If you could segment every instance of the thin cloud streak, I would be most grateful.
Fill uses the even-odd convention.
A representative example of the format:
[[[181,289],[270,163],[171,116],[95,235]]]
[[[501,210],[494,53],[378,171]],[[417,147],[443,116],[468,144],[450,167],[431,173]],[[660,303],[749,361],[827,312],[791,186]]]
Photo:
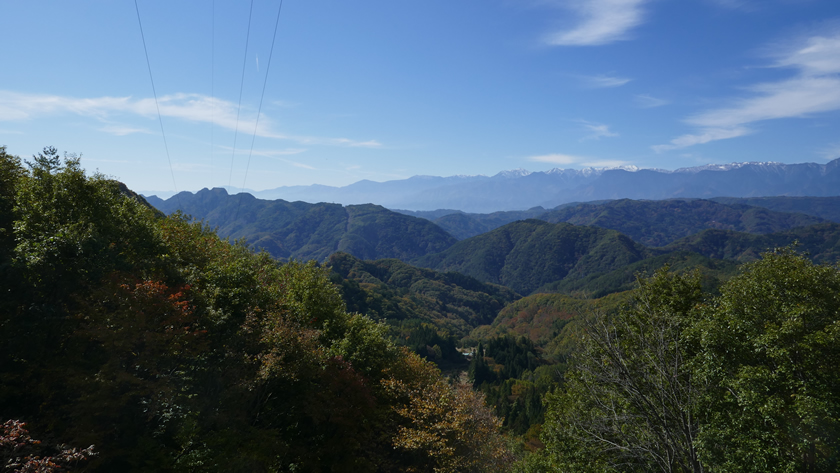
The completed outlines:
[[[616,160],[592,160],[592,158],[563,154],[557,153],[527,157],[528,161],[545,163],[563,166],[573,166],[596,168],[614,168],[629,165],[630,163],[626,161]]]
[[[128,113],[150,118],[157,118],[157,108],[153,98],[134,99],[130,97],[116,97],[78,98],[0,91],[0,120],[17,121],[29,120],[40,116],[71,113],[103,120],[116,113]],[[213,123],[217,126],[231,130],[237,129],[237,121],[236,105],[231,102],[198,94],[179,93],[158,97],[161,116],[195,122]],[[383,146],[380,142],[373,140],[361,141],[353,139],[287,135],[273,130],[271,119],[262,114],[256,127],[256,135],[260,137],[295,141],[301,144],[377,148]],[[247,133],[254,133],[257,116],[241,117],[238,122],[238,130]]]
[[[685,122],[698,128],[699,132],[681,136],[666,144],[651,147],[658,152],[677,149],[718,140],[738,137],[751,133],[747,125],[767,120],[807,117],[816,114],[840,110],[840,27],[830,36],[820,35],[806,38],[793,47],[784,47],[774,56],[778,58],[771,67],[796,69],[796,77],[775,82],[756,84],[746,89],[753,95],[746,98],[737,99],[733,105],[703,112],[687,118]]]
[[[706,129],[699,133],[695,134],[687,134],[671,140],[670,144],[656,145],[651,148],[658,153],[687,147],[719,140],[734,138],[749,134],[753,131],[743,127],[733,129],[726,129],[716,128]]]
[[[644,15],[643,6],[649,0],[570,0],[566,2],[567,8],[578,14],[579,22],[576,26],[569,30],[557,32],[547,35],[544,40],[547,44],[555,46],[594,46],[607,44],[617,41],[629,39],[629,31],[643,23]]]
[[[668,100],[661,99],[644,94],[639,94],[635,96],[635,101],[637,105],[642,108],[655,108],[670,104]]]
[[[549,154],[545,155],[534,156],[527,158],[530,161],[561,165],[571,165],[586,159],[586,158],[571,155],[561,154]]]
[[[604,75],[596,75],[592,76],[582,75],[576,75],[576,77],[582,81],[585,87],[594,89],[599,88],[608,88],[619,87],[628,83],[633,79]]]
[[[98,129],[100,131],[111,134],[117,136],[124,136],[137,133],[152,134],[153,132],[147,129],[141,128],[137,128],[125,126],[108,126]]]
[[[620,135],[617,133],[611,132],[608,125],[591,123],[587,122],[583,122],[584,127],[592,133],[588,135],[581,139],[581,141],[592,140],[598,140],[605,137],[617,137]]]
[[[840,158],[840,142],[836,143],[833,143],[819,150],[817,154],[827,161],[832,160]]]

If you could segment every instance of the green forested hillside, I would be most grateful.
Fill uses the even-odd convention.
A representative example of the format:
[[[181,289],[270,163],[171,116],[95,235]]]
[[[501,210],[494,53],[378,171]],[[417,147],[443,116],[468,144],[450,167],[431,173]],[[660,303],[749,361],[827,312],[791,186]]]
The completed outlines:
[[[547,210],[541,207],[536,207],[531,209],[522,211],[500,211],[487,214],[461,213],[454,213],[439,217],[431,220],[436,224],[458,239],[461,240],[484,233],[512,222],[532,218],[540,219]]]
[[[840,223],[840,196],[821,197],[795,196],[773,196],[769,197],[735,198],[731,197],[718,197],[709,200],[729,205],[736,204],[740,204],[766,208],[773,211],[782,212],[799,213],[814,216],[838,223]]]
[[[335,204],[259,200],[248,194],[228,195],[224,189],[216,188],[211,190],[205,189],[194,194],[183,192],[159,204],[159,209],[168,214],[178,209],[216,229],[221,236],[235,239],[243,238],[256,248],[265,250],[275,258],[324,261],[333,252],[342,251],[364,259],[395,258],[406,260],[445,249],[455,243],[455,238],[427,220],[400,214],[372,204],[343,206]]]
[[[519,297],[516,293],[505,287],[481,282],[471,277],[456,273],[444,273],[412,266],[395,259],[364,261],[344,253],[337,253],[331,256],[327,264],[341,278],[342,292],[350,310],[366,314],[378,320],[386,320],[395,327],[405,322],[420,321],[430,324],[438,330],[462,338],[477,326],[491,323],[502,308]]]
[[[509,224],[492,231],[457,243],[445,251],[419,258],[413,261],[417,265],[443,271],[455,271],[474,277],[479,280],[507,286],[522,294],[528,294],[545,285],[568,278],[575,279],[620,268],[649,256],[648,250],[615,231],[565,224],[553,224],[538,220],[527,220]]]
[[[702,255],[696,252],[681,250],[673,250],[657,256],[653,256],[605,273],[594,273],[582,278],[574,279],[567,279],[547,284],[539,288],[537,292],[573,294],[579,297],[598,298],[617,292],[627,291],[636,287],[638,275],[646,276],[667,265],[675,272],[685,272],[695,270],[700,271],[702,284],[706,290],[713,291],[725,280],[734,275],[737,265],[736,261],[717,259]]]
[[[445,381],[436,367],[387,339],[387,327],[363,315],[349,313],[327,271],[312,262],[279,264],[265,253],[256,254],[243,245],[225,242],[206,226],[177,217],[161,217],[120,190],[120,185],[101,176],[86,177],[77,159],[61,160],[52,147],[35,158],[28,168],[0,147],[0,364],[0,463],[12,471],[56,472],[81,469],[99,472],[172,471],[207,472],[321,471],[326,472],[505,471],[512,457],[498,430],[501,422],[486,409],[482,396],[465,384]]]
[[[741,262],[746,262],[758,259],[761,253],[776,248],[797,244],[797,249],[804,252],[814,261],[820,263],[834,264],[840,261],[840,224],[832,223],[814,225],[766,235],[756,235],[738,232],[717,230],[708,230],[675,242],[660,249],[665,252],[678,251],[691,251],[716,259],[723,259]]]
[[[840,201],[834,198],[784,198],[766,198],[767,205],[761,204],[764,200],[753,200],[718,198],[712,200],[692,199],[678,199],[655,201],[632,200],[628,199],[567,204],[548,210],[538,207],[524,211],[511,211],[486,214],[452,213],[432,220],[460,240],[475,236],[514,221],[533,218],[554,223],[564,222],[616,230],[647,246],[663,246],[678,239],[694,234],[706,229],[722,229],[761,234],[772,233],[821,222],[823,218],[831,220],[840,218]]]
[[[578,225],[587,225],[616,230],[645,245],[653,247],[664,246],[678,239],[709,229],[730,230],[758,234],[767,234],[819,223],[821,218],[801,214],[777,212],[762,208],[739,204],[727,205],[707,200],[681,200],[639,201],[623,199],[597,204],[583,204],[550,211],[538,218],[551,222],[566,222]]]

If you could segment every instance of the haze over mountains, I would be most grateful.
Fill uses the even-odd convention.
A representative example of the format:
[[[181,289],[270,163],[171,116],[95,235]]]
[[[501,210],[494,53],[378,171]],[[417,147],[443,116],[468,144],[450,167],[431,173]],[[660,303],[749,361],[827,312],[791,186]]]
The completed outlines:
[[[570,169],[555,169],[544,172],[530,172],[523,170],[504,171],[492,176],[452,176],[448,177],[416,176],[407,179],[382,182],[363,180],[344,187],[333,187],[320,185],[279,187],[275,189],[249,192],[256,197],[271,200],[278,199],[313,203],[328,202],[346,205],[373,203],[392,209],[421,210],[454,209],[466,212],[486,213],[509,210],[521,210],[539,206],[551,208],[564,203],[626,198],[643,199],[786,196],[834,196],[840,188],[840,158],[825,164],[810,163],[792,164],[757,162],[710,165],[678,169],[674,171],[628,168],[574,170]]]

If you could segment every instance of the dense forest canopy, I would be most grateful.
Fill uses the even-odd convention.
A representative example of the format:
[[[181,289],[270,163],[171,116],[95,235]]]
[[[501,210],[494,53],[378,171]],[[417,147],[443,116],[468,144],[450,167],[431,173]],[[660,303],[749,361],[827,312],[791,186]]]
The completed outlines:
[[[4,463],[30,469],[52,462],[56,471],[78,465],[93,471],[492,471],[504,469],[511,458],[498,432],[500,422],[486,409],[481,395],[462,385],[446,381],[434,365],[395,345],[385,335],[387,328],[364,315],[349,313],[327,271],[313,263],[278,264],[266,254],[255,254],[243,244],[220,240],[212,230],[178,215],[163,219],[140,201],[121,192],[119,184],[99,175],[87,177],[73,156],[63,159],[50,147],[24,166],[19,159],[0,150],[0,195],[2,290],[0,313],[0,415],[4,420],[0,456]],[[89,449],[62,456],[62,445]]]

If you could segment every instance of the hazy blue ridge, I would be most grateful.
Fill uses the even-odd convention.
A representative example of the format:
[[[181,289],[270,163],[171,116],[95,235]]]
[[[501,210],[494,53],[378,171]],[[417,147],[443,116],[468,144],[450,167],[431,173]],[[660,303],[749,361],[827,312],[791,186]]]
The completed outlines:
[[[327,202],[350,204],[375,203],[384,207],[414,211],[434,211],[438,209],[450,209],[474,213],[529,209],[538,206],[553,208],[560,204],[601,200],[630,199],[658,200],[676,198],[699,198],[728,197],[749,198],[763,196],[837,196],[840,191],[840,158],[825,164],[737,163],[726,165],[706,166],[669,171],[649,169],[613,169],[555,170],[542,172],[508,171],[492,176],[452,176],[448,177],[416,176],[407,179],[379,182],[365,180],[343,187],[317,185],[305,186],[289,186],[253,192],[256,197],[267,199],[301,200],[312,203]]]

